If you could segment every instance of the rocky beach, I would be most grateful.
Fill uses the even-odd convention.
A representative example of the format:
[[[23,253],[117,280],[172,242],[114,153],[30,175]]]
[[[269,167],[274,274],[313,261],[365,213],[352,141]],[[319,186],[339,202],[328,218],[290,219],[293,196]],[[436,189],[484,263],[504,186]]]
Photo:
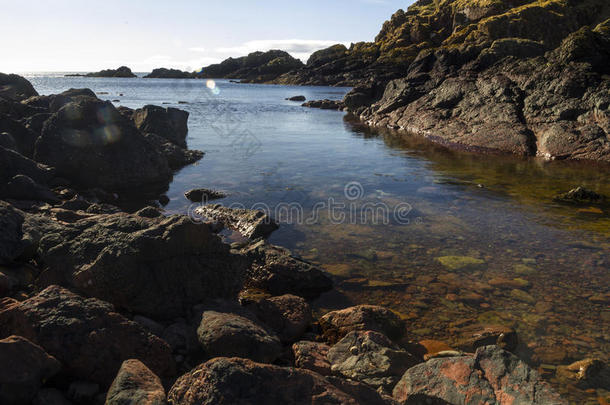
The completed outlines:
[[[608,255],[608,165],[610,158],[610,7],[605,0],[517,0],[421,0],[387,20],[375,41],[333,46],[313,53],[306,63],[281,50],[255,52],[192,72],[159,67],[141,79],[126,66],[94,73],[62,75],[62,84],[116,78],[123,87],[93,81],[90,88],[66,88],[55,94],[39,94],[33,79],[0,72],[0,363],[0,404],[66,405],[71,404],[381,404],[606,404],[610,402]],[[358,142],[376,139],[392,152],[370,162],[350,157],[351,143],[328,138],[328,151],[304,149],[292,139],[338,118]],[[293,196],[301,204],[331,200],[340,193],[349,212],[392,207],[393,221],[372,224],[314,216],[317,228],[303,219],[290,223]],[[423,181],[400,178],[398,167],[412,163],[380,164],[404,149],[440,176]],[[233,93],[222,104],[217,97],[224,87],[252,91],[263,124],[242,118],[245,102]],[[363,167],[346,174],[348,182],[320,176],[314,168],[331,159]],[[249,180],[284,153],[297,175],[278,164],[262,173],[262,183],[232,182],[233,169]],[[164,105],[148,104],[142,94],[157,85],[158,78],[176,91],[162,94]],[[263,115],[274,108],[311,125],[293,135],[290,123]],[[189,135],[194,125],[217,134],[204,148]],[[233,152],[198,172],[192,172],[224,148]],[[251,156],[270,144],[280,152],[257,161]],[[430,177],[419,165],[403,176]],[[262,138],[276,126],[283,137]],[[406,218],[396,218],[396,207],[406,208]],[[402,195],[394,184],[413,184]],[[363,172],[382,181],[366,184]],[[307,155],[303,161],[292,158],[294,150]],[[273,195],[263,202],[253,190]],[[276,199],[282,209],[265,210]],[[296,215],[318,214],[313,207]],[[541,204],[548,213],[533,215]],[[411,238],[397,230],[408,226]]]

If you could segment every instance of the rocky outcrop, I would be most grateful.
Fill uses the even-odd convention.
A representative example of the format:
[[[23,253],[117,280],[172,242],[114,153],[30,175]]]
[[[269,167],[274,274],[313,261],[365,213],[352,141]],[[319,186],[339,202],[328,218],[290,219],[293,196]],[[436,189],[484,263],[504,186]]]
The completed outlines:
[[[432,359],[408,369],[393,390],[393,398],[402,404],[436,403],[449,404],[509,404],[516,403],[539,404],[567,404],[541,378],[538,374],[515,356],[495,346],[487,346],[478,349],[474,355],[465,355],[453,357]]]
[[[179,378],[168,393],[168,399],[170,403],[189,405],[273,404],[327,404],[331,403],[350,404],[354,405],[359,403],[354,397],[342,391],[319,375],[311,371],[256,363],[246,359],[230,358],[216,358],[198,366],[190,372]]]
[[[145,365],[137,359],[131,359],[123,362],[119,371],[108,391],[105,403],[107,405],[135,405],[139,404],[146,405],[162,405],[166,404],[166,397],[164,388],[159,378]]]
[[[153,133],[149,133],[144,135],[147,141],[158,149],[162,155],[166,158],[169,168],[173,170],[177,170],[185,166],[189,165],[198,161],[204,157],[204,152],[198,150],[186,149],[176,145],[163,137]]]
[[[19,404],[28,403],[33,399],[44,382],[58,373],[62,367],[59,361],[45,352],[41,347],[20,336],[10,336],[0,341],[0,360],[5,367],[0,368],[0,402],[4,404]]]
[[[389,82],[382,93],[373,84],[361,86],[345,98],[348,110],[370,125],[402,130],[404,134],[417,134],[449,146],[480,151],[491,151],[560,159],[586,159],[610,161],[610,143],[608,139],[610,116],[608,68],[610,64],[610,19],[610,9],[605,2],[597,0],[575,3],[554,0],[543,3],[526,1],[511,5],[501,2],[474,7],[464,7],[463,2],[456,0],[443,3],[439,8],[431,2],[418,1],[405,13],[400,11],[385,25],[377,41],[385,42],[392,51],[416,49],[400,78]],[[554,20],[559,28],[555,30],[540,29]]]
[[[38,96],[38,94],[29,81],[18,75],[0,73],[0,98],[21,101],[33,96]]]
[[[286,52],[277,50],[272,50],[265,52],[255,52],[243,57],[237,58],[230,58],[218,64],[208,66],[203,68],[196,76],[200,78],[218,78],[241,79],[242,82],[254,82],[258,83],[269,82],[276,79],[280,75],[303,66],[303,63]]]
[[[119,190],[140,189],[148,187],[162,187],[170,181],[171,172],[163,155],[140,134],[135,126],[119,113],[111,103],[87,97],[67,104],[45,122],[42,132],[35,145],[34,160],[55,167],[58,175],[69,179],[81,187],[99,187],[109,190]]]
[[[326,110],[335,110],[342,111],[345,107],[344,103],[339,100],[333,100],[325,99],[323,100],[315,100],[307,102],[302,104],[303,107],[316,108]]]
[[[109,386],[124,360],[138,358],[159,375],[168,376],[174,373],[174,362],[169,348],[165,342],[145,331],[142,327],[118,314],[110,304],[93,298],[84,298],[58,286],[50,286],[38,294],[22,302],[7,298],[0,300],[0,338],[13,334],[22,336],[39,345],[60,361],[69,375]]]
[[[196,189],[192,189],[185,192],[185,197],[189,200],[193,202],[197,202],[202,203],[213,200],[217,199],[221,199],[227,197],[227,194],[223,192],[204,188],[198,188]]]
[[[174,69],[161,68],[153,69],[153,71],[149,74],[143,77],[146,78],[152,78],[173,79],[190,79],[195,78],[195,75],[192,73]]]
[[[131,69],[125,66],[122,66],[116,69],[110,69],[102,70],[98,72],[90,73],[83,76],[87,77],[91,77],[114,78],[133,78],[137,77],[131,70]],[[80,75],[75,75],[78,76]]]

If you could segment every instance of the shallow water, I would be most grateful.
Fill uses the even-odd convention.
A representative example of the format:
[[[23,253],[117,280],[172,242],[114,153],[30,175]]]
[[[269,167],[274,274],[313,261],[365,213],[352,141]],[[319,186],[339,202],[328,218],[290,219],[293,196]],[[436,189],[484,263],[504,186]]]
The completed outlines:
[[[212,83],[196,80],[66,78],[48,75],[28,76],[41,95],[57,92],[73,87],[90,87],[104,98],[129,107],[163,103],[190,111],[188,147],[206,151],[204,160],[177,173],[169,190],[168,212],[189,212],[192,207],[182,194],[187,188],[204,187],[225,190],[231,195],[221,203],[268,209],[283,223],[271,240],[320,265],[335,276],[337,288],[314,303],[318,312],[360,303],[387,305],[408,319],[411,339],[430,338],[454,342],[463,327],[475,323],[511,325],[517,329],[522,342],[519,352],[553,381],[553,367],[587,357],[610,358],[609,323],[610,213],[607,208],[567,206],[553,203],[552,196],[580,185],[610,196],[610,167],[591,163],[557,162],[451,151],[417,138],[368,130],[344,118],[344,113],[306,109],[284,98],[300,94],[310,99],[341,99],[348,89],[237,84],[222,80]],[[592,400],[607,393],[569,391],[573,401]]]

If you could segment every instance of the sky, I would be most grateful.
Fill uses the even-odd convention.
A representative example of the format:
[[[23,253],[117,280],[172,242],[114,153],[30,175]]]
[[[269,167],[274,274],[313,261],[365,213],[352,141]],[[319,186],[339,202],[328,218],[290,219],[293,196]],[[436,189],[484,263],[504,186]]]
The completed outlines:
[[[2,53],[0,72],[10,73],[66,71],[95,71],[127,65],[135,72],[147,72],[158,67],[175,68],[191,71],[228,58],[242,56],[257,50],[282,49],[305,61],[312,52],[334,44],[373,40],[384,22],[399,8],[406,9],[414,0],[328,0],[290,1],[268,0],[261,1],[233,0],[202,1],[188,0],[99,0],[95,1],[73,0],[16,1],[0,0],[0,49]]]

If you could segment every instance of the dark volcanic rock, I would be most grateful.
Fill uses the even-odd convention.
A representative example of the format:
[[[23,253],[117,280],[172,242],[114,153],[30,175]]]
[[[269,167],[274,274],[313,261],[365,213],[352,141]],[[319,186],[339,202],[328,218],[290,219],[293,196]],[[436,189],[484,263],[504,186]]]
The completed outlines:
[[[285,99],[289,101],[302,102],[306,101],[306,97],[301,95],[297,96],[295,96],[287,98]]]
[[[44,184],[48,183],[55,176],[55,170],[47,166],[38,163],[12,150],[6,149],[0,146],[0,184],[5,185],[16,175],[24,175],[39,183]]]
[[[0,97],[13,100],[20,101],[33,96],[38,96],[38,94],[34,88],[28,80],[20,76],[13,74],[8,74],[0,73]]]
[[[170,169],[175,170],[179,169],[187,165],[194,163],[203,158],[204,152],[197,150],[184,149],[169,141],[165,138],[155,134],[150,133],[145,135],[146,140],[156,147],[163,155],[167,160]]]
[[[110,405],[162,405],[166,404],[166,397],[164,388],[159,378],[145,365],[137,359],[131,359],[123,362],[119,371],[108,391],[105,404]]]
[[[36,395],[42,384],[61,370],[61,364],[54,357],[49,355],[39,346],[20,336],[11,336],[0,340],[0,362],[5,366],[0,369],[0,403],[5,404],[20,404],[29,403]]]
[[[247,273],[245,282],[246,286],[265,291],[273,295],[293,294],[308,299],[314,298],[331,289],[333,285],[332,280],[320,269],[307,262],[292,256],[288,250],[280,247],[266,244],[263,240],[244,249],[242,253],[251,259],[252,263]]]
[[[276,221],[262,211],[232,208],[225,207],[219,204],[206,205],[196,208],[195,213],[198,217],[203,217],[220,222],[226,227],[237,231],[245,237],[251,239],[255,239],[261,237],[266,238],[279,227]]]
[[[276,335],[244,316],[232,313],[213,311],[204,311],[197,333],[199,343],[208,357],[235,357],[248,358],[260,362],[272,362],[280,356],[282,349],[280,341]]]
[[[118,112],[111,103],[85,97],[79,101],[70,103],[64,106],[45,123],[42,134],[36,142],[34,159],[55,167],[59,175],[68,179],[81,186],[93,188],[98,187],[110,190],[129,190],[163,186],[172,176],[165,157],[139,133],[135,126]]]
[[[185,197],[189,200],[193,202],[198,202],[202,203],[213,200],[217,199],[221,199],[227,197],[227,196],[224,192],[202,188],[194,189],[185,192]]]
[[[331,371],[335,374],[362,382],[376,388],[380,388],[390,391],[406,370],[419,362],[413,355],[395,345],[383,334],[372,331],[356,331],[348,334],[329,350],[327,357],[331,365]]]
[[[567,404],[541,378],[538,374],[515,356],[495,346],[487,346],[478,349],[475,355],[432,359],[407,370],[393,391],[393,397],[402,404],[436,403],[461,404],[509,403],[546,404]]]
[[[92,298],[86,299],[58,286],[51,286],[38,294],[22,302],[6,298],[0,301],[0,332],[3,337],[13,334],[18,334],[38,344],[62,363],[66,371],[74,377],[106,385],[110,384],[125,359],[138,358],[158,374],[166,376],[173,374],[174,364],[170,350],[166,343],[145,331],[142,327],[115,312],[111,304]]]
[[[294,342],[304,334],[312,321],[312,315],[310,306],[303,298],[293,295],[287,294],[261,300],[255,306],[255,312],[259,319],[276,332],[283,342]]]
[[[182,148],[186,148],[186,138],[188,131],[188,125],[187,127],[189,112],[174,108],[165,108],[151,105],[147,105],[140,109],[134,110],[132,118],[137,128],[143,133],[153,133],[163,137],[169,141]]]
[[[220,78],[241,79],[242,82],[268,82],[289,71],[302,67],[303,63],[299,60],[294,58],[286,52],[278,50],[272,50],[265,52],[256,52],[252,53],[247,56],[238,58],[230,58],[218,64],[208,66],[203,68],[197,76],[203,78]]]
[[[352,331],[374,331],[379,332],[389,337],[394,340],[400,340],[404,335],[406,331],[406,323],[397,315],[393,312],[383,307],[371,305],[360,305],[341,310],[329,312],[319,319],[319,323],[325,338],[331,342],[336,342]]]
[[[343,110],[345,106],[343,102],[339,100],[330,100],[327,99],[323,100],[315,100],[307,102],[301,105],[304,107],[315,108],[327,110]]]
[[[208,224],[194,224],[185,216],[158,217],[150,218],[122,213],[92,216],[57,229],[42,233],[38,251],[48,273],[83,292],[144,315],[167,318],[181,316],[193,305],[208,299],[237,297],[248,263],[243,257],[229,253],[229,249],[212,230]]]
[[[0,189],[0,196],[11,199],[20,200],[26,200],[41,201],[53,203],[59,203],[59,200],[53,192],[47,187],[41,185],[32,180],[30,177],[21,174],[13,177],[4,187]]]
[[[132,73],[131,69],[125,66],[122,66],[116,69],[108,69],[93,73],[89,73],[84,76],[89,77],[96,77],[117,78],[133,78],[138,77]]]
[[[168,393],[168,399],[170,403],[192,405],[277,404],[313,405],[332,404],[346,404],[354,405],[358,403],[355,398],[340,390],[318,374],[311,371],[256,363],[249,360],[236,358],[216,358],[205,363],[179,378]]]
[[[150,74],[143,77],[146,78],[152,78],[175,79],[189,79],[196,78],[194,74],[189,72],[185,72],[180,70],[174,69],[158,68],[153,70]]]

